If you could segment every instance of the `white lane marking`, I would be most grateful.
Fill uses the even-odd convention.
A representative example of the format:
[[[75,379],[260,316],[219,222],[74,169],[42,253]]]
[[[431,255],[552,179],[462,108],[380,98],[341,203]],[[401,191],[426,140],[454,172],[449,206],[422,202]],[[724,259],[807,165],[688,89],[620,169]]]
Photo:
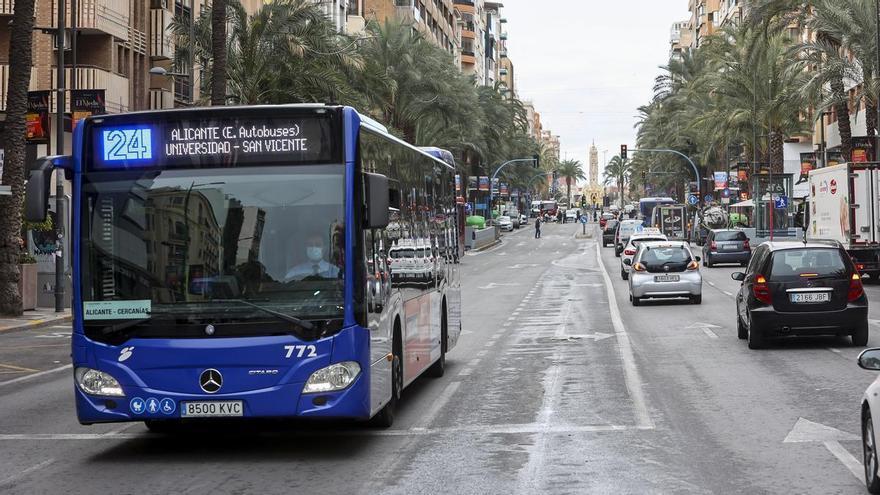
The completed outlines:
[[[67,370],[72,368],[72,364],[68,364],[60,367],[47,370],[21,377],[16,378],[11,380],[0,382],[0,387],[22,382],[28,380],[43,376],[61,371]]]
[[[433,423],[440,411],[444,409],[454,394],[463,382],[457,381],[450,383],[433,403],[423,418],[416,426],[421,428],[426,429]]]
[[[707,280],[707,283],[711,286],[716,287],[716,284],[712,282]]]
[[[562,435],[568,435],[578,433],[610,432],[621,431],[648,430],[652,428],[609,424],[599,425],[587,425],[575,426],[567,425],[549,426],[532,423],[530,424],[491,425],[476,425],[428,428],[421,427],[402,430],[374,430],[366,429],[321,431],[320,435],[333,436],[415,436],[450,434],[487,435],[510,434],[533,434],[540,433]],[[0,441],[50,441],[73,440],[120,440],[141,439],[149,437],[146,433],[122,433],[109,436],[105,434],[0,434]],[[300,434],[306,436],[315,436],[315,430],[304,430],[300,433],[294,432],[285,435],[297,436]]]
[[[514,321],[516,318],[512,316],[508,318],[508,321]]]
[[[457,374],[460,376],[467,376],[471,375],[472,371],[472,369],[468,367],[464,368]]]
[[[732,293],[728,291],[721,291],[725,294],[730,297],[733,297],[733,293]]]
[[[596,249],[598,261],[603,267],[601,271],[605,284],[610,313],[613,325],[618,342],[625,376],[625,381],[634,405],[638,426],[653,429],[654,423],[649,414],[647,403],[644,393],[643,386],[635,360],[630,340],[625,329],[611,281],[604,262],[599,244],[597,242]]]
[[[705,334],[709,337],[714,339],[718,339],[718,335],[713,332],[710,328],[703,327],[702,329]]]
[[[473,359],[466,364],[469,366],[470,366],[474,367],[478,365],[480,360],[481,359]]]
[[[54,462],[54,458],[50,458],[33,466],[27,468],[23,470],[0,481],[0,486],[8,485],[24,477],[33,472],[48,466]]]
[[[485,350],[480,350],[482,351],[477,352],[477,354],[475,354],[479,357],[483,357],[489,352]]]
[[[848,451],[837,441],[827,441],[822,443],[855,477],[859,482],[863,482],[864,470],[863,465]]]
[[[838,349],[832,348],[828,348],[828,350],[834,353],[838,354],[842,354],[842,351]]]

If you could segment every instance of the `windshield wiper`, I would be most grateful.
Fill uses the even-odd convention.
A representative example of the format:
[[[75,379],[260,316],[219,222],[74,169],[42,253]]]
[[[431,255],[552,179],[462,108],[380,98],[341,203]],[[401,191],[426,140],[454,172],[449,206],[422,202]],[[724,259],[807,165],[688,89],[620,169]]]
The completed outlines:
[[[309,322],[290,315],[273,310],[253,303],[243,299],[211,299],[210,302],[231,303],[229,302],[238,303],[254,308],[271,315],[281,320],[298,325],[304,329],[310,331],[314,329],[314,325]]]

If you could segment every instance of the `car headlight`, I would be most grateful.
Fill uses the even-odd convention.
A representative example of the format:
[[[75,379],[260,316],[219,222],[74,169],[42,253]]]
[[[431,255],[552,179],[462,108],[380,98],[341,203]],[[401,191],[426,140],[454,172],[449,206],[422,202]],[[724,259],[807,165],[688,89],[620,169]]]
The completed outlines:
[[[356,378],[359,374],[361,369],[357,362],[349,361],[334,364],[316,371],[311,375],[304,386],[303,393],[312,393],[329,392],[341,390],[349,386]]]
[[[80,389],[84,392],[91,395],[106,396],[124,396],[122,389],[117,380],[110,375],[104,372],[88,368],[79,367],[75,369],[75,380]]]

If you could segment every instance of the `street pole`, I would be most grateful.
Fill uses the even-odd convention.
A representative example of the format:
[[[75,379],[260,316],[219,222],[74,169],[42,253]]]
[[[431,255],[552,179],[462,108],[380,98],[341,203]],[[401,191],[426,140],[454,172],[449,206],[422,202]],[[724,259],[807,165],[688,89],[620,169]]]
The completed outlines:
[[[493,203],[493,188],[494,180],[500,171],[506,166],[513,163],[526,162],[535,162],[535,158],[523,158],[517,159],[509,160],[501,164],[495,171],[490,178],[489,185],[489,201],[487,207],[490,219],[490,220],[494,220],[491,214]]]
[[[632,149],[633,152],[650,152],[673,153],[685,159],[691,166],[695,174],[695,178],[698,185],[698,193],[700,196],[699,200],[701,204],[703,203],[702,192],[702,181],[697,167],[690,157],[678,151],[670,149],[657,149],[640,148],[636,149]]]
[[[880,0],[875,0],[875,18],[877,29],[876,28],[877,47],[875,73],[875,88],[879,91],[877,91],[880,95],[880,87],[876,87],[879,83],[876,79],[880,79]],[[873,160],[876,161],[880,160],[880,128],[880,103],[880,99],[875,95],[875,105],[877,114],[877,118],[875,126],[875,144]]]
[[[57,84],[56,107],[56,155],[65,155],[64,142],[64,113],[66,105],[65,90],[66,83],[64,54],[65,48],[66,16],[66,0],[58,0],[58,24],[56,32],[58,49],[57,54]],[[55,227],[56,239],[55,262],[55,286],[54,290],[55,306],[55,312],[64,312],[64,271],[63,246],[64,226],[63,195],[64,197],[63,171],[56,169],[55,173],[56,183],[56,208]]]

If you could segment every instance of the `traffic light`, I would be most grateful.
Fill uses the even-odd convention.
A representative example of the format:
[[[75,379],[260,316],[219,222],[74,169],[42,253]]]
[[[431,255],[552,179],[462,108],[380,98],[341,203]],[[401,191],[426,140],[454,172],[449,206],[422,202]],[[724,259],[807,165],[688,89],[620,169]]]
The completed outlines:
[[[540,155],[538,154],[535,154],[533,155],[534,163],[533,165],[535,169],[540,168]]]
[[[625,144],[621,144],[620,149],[620,155],[621,159],[625,161],[627,158],[627,145]]]

